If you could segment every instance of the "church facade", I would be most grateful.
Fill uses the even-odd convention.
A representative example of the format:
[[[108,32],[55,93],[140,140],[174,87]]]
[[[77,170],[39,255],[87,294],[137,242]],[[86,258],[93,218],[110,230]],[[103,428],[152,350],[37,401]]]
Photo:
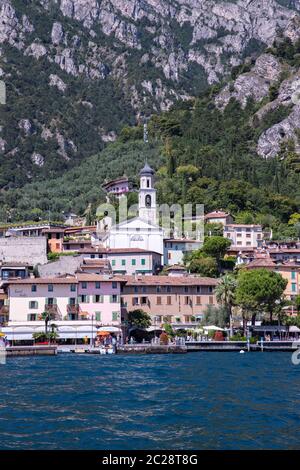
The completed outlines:
[[[164,247],[164,231],[157,223],[156,189],[154,187],[154,170],[146,163],[144,167],[140,172],[139,206],[138,217],[122,222],[110,228],[109,234],[105,242],[105,246],[112,248],[138,248],[158,253],[163,257]]]

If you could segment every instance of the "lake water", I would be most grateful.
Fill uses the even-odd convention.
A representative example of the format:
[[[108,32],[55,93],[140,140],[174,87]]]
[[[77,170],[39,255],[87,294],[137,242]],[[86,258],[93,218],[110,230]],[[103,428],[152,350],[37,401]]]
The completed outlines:
[[[0,449],[184,449],[300,449],[299,425],[300,421],[300,366],[292,366],[290,353],[209,353],[178,355],[103,356],[87,355],[61,355],[50,357],[9,358],[6,365],[0,365]]]

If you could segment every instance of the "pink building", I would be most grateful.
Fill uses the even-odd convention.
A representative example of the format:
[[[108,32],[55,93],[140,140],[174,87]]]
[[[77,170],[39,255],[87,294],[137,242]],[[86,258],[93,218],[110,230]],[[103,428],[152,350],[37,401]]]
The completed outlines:
[[[9,303],[9,322],[29,322],[42,321],[43,317],[43,312],[48,312],[54,321],[60,321],[93,320],[100,325],[118,325],[121,320],[120,295],[122,280],[108,275],[103,275],[83,273],[79,273],[75,276],[71,276],[52,278],[43,278],[15,280],[7,282]]]

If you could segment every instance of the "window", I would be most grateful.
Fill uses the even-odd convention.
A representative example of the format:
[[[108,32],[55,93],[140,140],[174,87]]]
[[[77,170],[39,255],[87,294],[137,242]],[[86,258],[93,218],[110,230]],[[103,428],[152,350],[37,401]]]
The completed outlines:
[[[82,282],[81,285],[82,289],[86,289],[87,287],[87,282]]]
[[[53,292],[53,284],[48,284],[48,292]]]
[[[213,303],[213,297],[211,296],[209,296],[209,304],[212,305]]]
[[[36,314],[28,314],[27,317],[27,321],[36,321],[38,317],[38,315]]]
[[[93,302],[96,303],[103,303],[104,300],[103,295],[94,295],[93,298]]]
[[[71,284],[70,288],[71,292],[75,292],[76,290],[76,285],[75,284]]]
[[[38,307],[38,302],[36,301],[29,301],[29,308],[32,309],[37,309]]]
[[[170,293],[171,291],[171,286],[167,286],[166,291],[167,289],[167,293]]]
[[[242,235],[242,233],[237,233],[237,237],[241,237]]]
[[[111,264],[112,262],[112,266],[115,266],[116,262],[115,260],[112,260]]]
[[[185,306],[186,305],[190,304],[189,303],[189,296],[185,296],[184,299]]]
[[[143,265],[143,267],[146,263],[146,261],[143,257],[141,260],[141,265]]]
[[[36,292],[37,291],[37,287],[36,284],[33,284],[31,287],[31,292]]]
[[[172,303],[172,297],[171,296],[167,296],[167,305],[171,305]]]
[[[118,285],[119,284],[115,281],[112,282],[112,287],[113,289],[117,289]]]
[[[156,292],[159,293],[161,292],[161,287],[159,286],[156,287]]]
[[[143,296],[142,298],[141,296],[141,305],[146,305],[147,303],[147,297]]]
[[[294,271],[291,272],[291,277],[293,280],[296,279],[296,272]]]
[[[196,303],[197,305],[201,305],[201,298],[202,297],[198,296],[196,298]]]
[[[76,298],[69,298],[69,305],[71,306],[75,306],[76,302]]]
[[[246,246],[251,246],[251,242],[247,241],[246,244]]]
[[[119,302],[119,296],[114,294],[110,296],[110,301],[111,303],[115,303]]]
[[[100,282],[98,281],[95,282],[95,287],[96,289],[100,289]]]
[[[197,286],[197,290],[196,288],[197,292],[197,293],[201,293],[201,286]]]
[[[246,238],[251,238],[251,233],[247,233],[246,236]]]
[[[126,260],[124,259],[123,258],[121,262],[122,266],[125,266],[126,264]]]
[[[131,263],[133,267],[134,266],[136,265],[136,259],[132,259]]]
[[[292,292],[296,292],[296,283],[293,283],[291,284],[292,288]]]
[[[89,303],[89,296],[87,295],[79,295],[78,298],[79,303]]]
[[[97,311],[96,313],[95,311],[95,320],[97,321],[101,321],[101,312]]]
[[[138,293],[138,286],[134,286],[134,293]]]
[[[185,286],[184,288],[184,292],[187,293],[189,292],[189,290],[188,286]]]
[[[120,315],[119,312],[112,312],[112,321],[118,321]]]
[[[132,305],[134,306],[139,305],[139,301],[138,297],[133,297],[132,301]]]
[[[163,304],[162,303],[162,299],[159,295],[156,300],[156,304],[159,305]]]
[[[93,254],[91,254],[90,258],[93,259],[95,259],[95,255]]]

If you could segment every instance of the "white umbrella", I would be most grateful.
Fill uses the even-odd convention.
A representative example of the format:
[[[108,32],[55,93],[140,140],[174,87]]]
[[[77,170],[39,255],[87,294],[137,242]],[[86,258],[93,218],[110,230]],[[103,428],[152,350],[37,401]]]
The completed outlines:
[[[225,330],[221,328],[216,326],[211,325],[209,326],[204,326],[203,329],[206,330],[222,331],[226,331]]]

